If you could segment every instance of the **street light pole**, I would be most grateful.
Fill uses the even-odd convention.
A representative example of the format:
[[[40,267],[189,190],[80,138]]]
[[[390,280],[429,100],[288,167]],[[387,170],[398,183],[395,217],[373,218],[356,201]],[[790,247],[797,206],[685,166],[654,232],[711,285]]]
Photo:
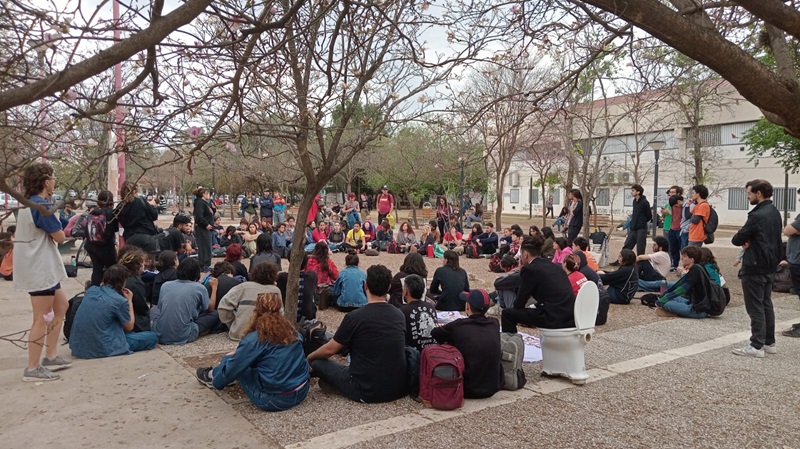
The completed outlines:
[[[654,167],[654,192],[652,208],[653,206],[653,238],[657,237],[658,223],[658,187],[659,165],[659,161],[660,151],[665,147],[666,143],[665,141],[653,141],[648,144],[654,151],[655,164]]]
[[[464,201],[465,179],[465,161],[463,157],[459,157],[460,167],[460,185],[459,208],[459,224],[463,227],[463,217],[465,212],[464,207]]]
[[[215,199],[216,197],[216,188],[215,171],[216,163],[215,159],[211,159],[212,167],[212,195]]]

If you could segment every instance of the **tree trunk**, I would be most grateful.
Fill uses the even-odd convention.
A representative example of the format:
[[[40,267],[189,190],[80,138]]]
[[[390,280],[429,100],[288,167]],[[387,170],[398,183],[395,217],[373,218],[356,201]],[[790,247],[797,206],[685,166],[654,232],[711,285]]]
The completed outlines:
[[[301,266],[304,255],[306,220],[296,220],[295,236],[293,239],[292,248],[290,254],[290,262],[288,270],[288,274],[284,316],[293,324],[296,322],[299,292]],[[304,217],[308,215],[316,195],[307,193],[300,202],[297,217]],[[306,185],[306,192],[318,192],[322,186],[310,186]]]
[[[417,208],[416,204],[414,204],[409,193],[406,191],[404,194],[408,200],[411,207],[411,219],[413,223],[414,228],[419,228],[417,213]]]
[[[505,177],[507,175],[499,175],[496,180],[496,196],[497,206],[495,212],[495,229],[502,229],[502,222],[503,200],[503,193]]]

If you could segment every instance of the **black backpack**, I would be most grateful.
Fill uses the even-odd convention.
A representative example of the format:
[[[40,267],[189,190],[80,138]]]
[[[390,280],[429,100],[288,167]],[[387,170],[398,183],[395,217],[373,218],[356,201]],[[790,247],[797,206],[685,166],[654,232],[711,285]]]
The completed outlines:
[[[68,302],[69,306],[65,317],[63,328],[63,332],[66,339],[68,342],[71,333],[71,329],[73,324],[76,313],[81,304],[85,294],[85,291],[72,297]]]
[[[714,242],[715,238],[714,233],[718,227],[719,221],[717,213],[713,207],[712,208],[709,203],[710,212],[708,221],[704,223],[704,231],[706,235],[706,239],[704,241],[705,244],[710,244]]]

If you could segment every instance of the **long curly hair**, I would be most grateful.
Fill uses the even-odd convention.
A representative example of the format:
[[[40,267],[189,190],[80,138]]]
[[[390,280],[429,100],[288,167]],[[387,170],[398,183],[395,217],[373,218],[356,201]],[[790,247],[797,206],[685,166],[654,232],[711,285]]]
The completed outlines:
[[[43,163],[33,163],[26,168],[23,177],[23,187],[25,195],[28,198],[34,195],[37,195],[43,191],[45,187],[45,182],[53,176],[54,172],[53,168],[49,164]]]
[[[118,251],[118,264],[128,269],[132,275],[139,277],[143,267],[146,254],[141,248],[130,245],[126,245]]]
[[[260,342],[268,342],[273,344],[286,345],[293,343],[297,340],[297,334],[293,325],[285,318],[280,313],[282,306],[281,296],[277,293],[262,292],[258,294],[256,301],[254,312],[248,327],[247,334],[254,331],[258,332]]]

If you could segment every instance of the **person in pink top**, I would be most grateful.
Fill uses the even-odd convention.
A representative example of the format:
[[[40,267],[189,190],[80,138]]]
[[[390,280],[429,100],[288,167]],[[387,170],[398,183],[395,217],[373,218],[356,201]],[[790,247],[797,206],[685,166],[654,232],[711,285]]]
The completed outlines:
[[[573,254],[573,251],[571,247],[568,243],[566,238],[559,237],[554,240],[553,246],[555,253],[552,259],[553,263],[562,264],[567,257],[568,256]]]
[[[329,257],[329,250],[328,245],[324,242],[318,242],[315,247],[309,258],[306,271],[314,271],[317,275],[317,281],[318,285],[333,285],[338,277],[339,273],[338,269],[333,261]]]

